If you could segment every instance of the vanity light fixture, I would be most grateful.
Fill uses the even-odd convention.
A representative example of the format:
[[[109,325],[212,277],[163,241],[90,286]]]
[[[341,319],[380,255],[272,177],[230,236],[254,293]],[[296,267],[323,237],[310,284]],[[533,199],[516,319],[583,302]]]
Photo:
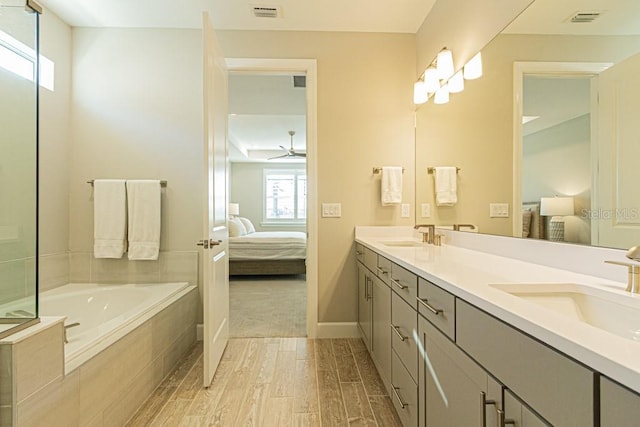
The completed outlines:
[[[477,79],[483,75],[482,59],[481,52],[478,52],[475,56],[470,59],[463,67],[464,73],[464,79],[469,80]]]
[[[434,98],[434,103],[437,104],[445,104],[449,102],[449,89],[447,84],[445,84],[437,91],[436,92]]]
[[[447,83],[448,89],[450,93],[461,93],[464,89],[464,83],[463,72],[464,71],[460,70],[451,77]]]
[[[418,105],[419,104],[423,104],[427,102],[429,95],[426,89],[426,83],[422,80],[418,80],[414,85],[414,104]]]
[[[424,76],[424,80],[426,87],[427,92],[432,94],[436,92],[440,87],[440,83],[438,77],[438,73],[435,67],[430,67],[425,70]]]
[[[454,66],[452,52],[445,47],[437,54],[436,65],[437,72],[439,80],[448,80],[454,73]]]

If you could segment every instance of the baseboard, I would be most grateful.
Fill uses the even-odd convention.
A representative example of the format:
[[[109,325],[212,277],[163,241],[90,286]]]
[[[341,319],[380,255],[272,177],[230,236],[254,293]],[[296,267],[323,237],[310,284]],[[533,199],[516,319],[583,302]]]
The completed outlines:
[[[197,324],[196,327],[196,340],[199,341],[203,341],[203,324]]]
[[[317,323],[317,338],[360,338],[361,336],[356,322],[329,322],[325,323]]]

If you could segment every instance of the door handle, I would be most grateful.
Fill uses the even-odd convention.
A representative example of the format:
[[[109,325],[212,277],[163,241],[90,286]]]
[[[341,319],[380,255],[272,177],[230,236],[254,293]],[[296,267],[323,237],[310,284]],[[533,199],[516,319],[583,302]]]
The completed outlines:
[[[196,243],[196,245],[201,246],[203,246],[204,249],[208,249],[210,247],[216,246],[221,244],[222,240],[218,240],[210,239],[208,240],[204,239],[206,240],[201,240]]]

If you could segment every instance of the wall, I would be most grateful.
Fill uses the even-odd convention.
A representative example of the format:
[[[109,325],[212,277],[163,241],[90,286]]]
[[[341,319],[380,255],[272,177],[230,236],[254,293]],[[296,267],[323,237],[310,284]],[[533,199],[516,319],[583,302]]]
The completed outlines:
[[[541,197],[550,197],[557,195],[574,197],[575,217],[565,217],[565,241],[575,243],[591,244],[590,220],[581,214],[582,210],[591,208],[591,169],[590,116],[587,114],[526,136],[523,142],[523,155],[522,170],[523,190],[522,197],[523,201],[539,201]]]
[[[459,204],[454,208],[432,209],[433,215],[430,221],[439,224],[449,224],[459,222],[471,222],[477,224],[481,233],[511,236],[512,232],[512,215],[515,207],[510,206],[510,218],[489,218],[489,203],[498,202],[511,204],[513,180],[513,62],[518,61],[615,62],[635,52],[640,37],[558,36],[513,35],[501,34],[482,50],[484,74],[480,79],[466,82],[465,91],[451,96],[451,102],[444,105],[435,105],[431,102],[420,107],[417,112],[416,147],[416,171],[418,178],[416,182],[417,203],[428,202],[433,204],[433,181],[425,173],[426,167],[436,165],[455,165],[461,168],[458,192]]]
[[[71,28],[46,8],[41,16],[40,26],[41,54],[52,60],[55,65],[54,91],[40,88],[39,187],[39,237],[40,271],[39,284],[42,290],[68,283],[69,279],[69,185],[71,137],[70,124],[71,110],[70,106],[71,86]]]
[[[263,174],[264,169],[305,169],[307,165],[300,163],[295,164],[287,163],[239,163],[231,163],[230,174],[230,192],[229,199],[231,203],[239,203],[240,207],[240,216],[250,219],[257,231],[274,231],[279,230],[306,231],[306,226],[265,226],[261,224],[263,217],[263,195],[264,191]]]
[[[371,174],[373,166],[396,165],[405,166],[403,199],[408,203],[413,202],[413,166],[414,148],[412,89],[415,76],[415,37],[411,34],[392,34],[305,32],[217,31],[224,56],[240,58],[317,58],[317,100],[318,202],[342,202],[342,218],[319,218],[318,230],[319,270],[318,286],[319,300],[319,322],[355,322],[357,318],[357,275],[353,250],[354,225],[413,225],[413,214],[407,219],[400,218],[400,207],[382,207],[380,203],[380,176]]]

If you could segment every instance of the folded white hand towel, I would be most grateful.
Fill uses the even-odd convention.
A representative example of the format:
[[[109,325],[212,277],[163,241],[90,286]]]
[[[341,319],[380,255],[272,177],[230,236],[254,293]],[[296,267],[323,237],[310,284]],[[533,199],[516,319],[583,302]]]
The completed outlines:
[[[127,220],[125,180],[94,180],[93,186],[94,188],[94,254],[95,258],[121,258],[126,248],[126,222]]]
[[[457,201],[457,167],[435,167],[435,182],[436,204],[438,206],[453,206]]]
[[[390,167],[386,166],[382,168],[381,191],[381,202],[383,206],[387,206],[391,205],[400,204],[402,201],[403,173],[403,167]]]
[[[161,217],[161,186],[159,180],[129,180],[126,182],[127,192],[128,216],[128,235],[129,243],[128,258],[131,260],[158,260],[160,241]]]

